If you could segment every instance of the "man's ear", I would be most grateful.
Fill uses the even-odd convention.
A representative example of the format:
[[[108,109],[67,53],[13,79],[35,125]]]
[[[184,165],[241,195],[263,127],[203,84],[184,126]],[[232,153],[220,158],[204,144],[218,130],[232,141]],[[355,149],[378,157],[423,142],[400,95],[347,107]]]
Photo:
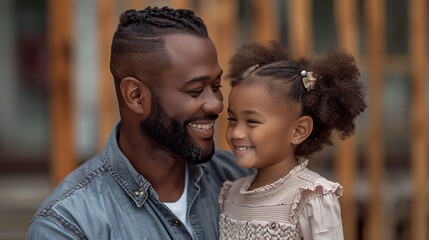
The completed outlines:
[[[313,119],[309,116],[302,116],[295,121],[295,127],[293,131],[292,140],[291,144],[297,145],[303,142],[311,134],[313,127]]]
[[[124,102],[131,111],[137,114],[142,115],[146,118],[149,115],[151,103],[151,94],[150,90],[148,86],[137,79],[133,77],[127,77],[121,80],[120,89]]]

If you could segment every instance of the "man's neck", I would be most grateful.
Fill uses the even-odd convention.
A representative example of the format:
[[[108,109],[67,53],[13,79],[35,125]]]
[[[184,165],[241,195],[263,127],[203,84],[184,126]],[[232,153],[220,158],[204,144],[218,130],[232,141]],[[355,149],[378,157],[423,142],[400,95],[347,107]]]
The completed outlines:
[[[186,166],[182,160],[175,165],[169,169],[165,168],[160,168],[156,166],[147,164],[143,171],[139,171],[151,184],[154,189],[157,193],[161,202],[174,202],[178,200],[183,192],[185,184],[184,180],[185,178],[185,168]]]
[[[184,189],[185,168],[186,164],[184,159],[180,158],[164,149],[144,141],[130,141],[121,134],[119,138],[119,146],[121,150],[136,170],[138,172],[149,182],[157,193],[161,201],[166,202],[174,202],[180,197]],[[133,136],[142,139],[144,139],[140,136]]]

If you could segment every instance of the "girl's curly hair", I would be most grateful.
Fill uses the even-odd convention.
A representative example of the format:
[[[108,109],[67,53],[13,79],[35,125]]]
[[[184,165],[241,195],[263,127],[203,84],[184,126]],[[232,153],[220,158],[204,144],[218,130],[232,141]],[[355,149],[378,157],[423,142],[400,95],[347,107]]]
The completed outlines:
[[[301,104],[301,116],[310,116],[313,120],[313,130],[309,137],[296,148],[295,155],[304,157],[322,149],[324,145],[332,145],[333,130],[343,139],[353,134],[355,129],[354,118],[366,109],[364,88],[359,79],[360,74],[353,56],[341,50],[330,50],[321,58],[314,60],[307,59],[293,60],[286,48],[277,42],[273,41],[268,45],[253,42],[243,45],[232,58],[230,62],[230,69],[227,75],[231,80],[232,87],[242,83],[249,84],[259,81],[270,82],[274,84],[268,84],[268,89],[278,96],[283,96],[285,101],[292,100]],[[316,74],[317,81],[315,82],[314,89],[309,91],[304,87],[301,74],[302,69]],[[253,76],[260,76],[265,78],[247,78],[249,74]],[[254,70],[249,72],[249,68]]]

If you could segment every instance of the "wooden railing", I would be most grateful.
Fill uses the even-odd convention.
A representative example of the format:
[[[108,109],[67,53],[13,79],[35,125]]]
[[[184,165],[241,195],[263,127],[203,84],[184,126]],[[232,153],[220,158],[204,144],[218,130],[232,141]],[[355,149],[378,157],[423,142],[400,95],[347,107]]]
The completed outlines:
[[[427,107],[425,103],[427,94],[426,89],[428,71],[427,51],[428,38],[427,40],[428,22],[427,20],[428,10],[427,0],[411,0],[409,3],[409,23],[410,32],[409,36],[410,58],[410,73],[412,78],[411,121],[411,133],[410,138],[411,148],[412,180],[413,183],[411,207],[411,239],[428,239],[428,208],[427,189],[428,183],[427,176],[428,146]]]
[[[368,191],[364,213],[359,213],[356,200],[356,187],[358,167],[357,160],[358,154],[356,137],[338,143],[334,158],[336,176],[345,188],[344,195],[341,199],[345,237],[349,240],[358,240],[358,217],[363,215],[363,239],[373,240],[386,239],[384,219],[387,213],[383,211],[383,184],[385,173],[385,155],[383,124],[385,117],[383,113],[383,96],[386,83],[385,67],[387,58],[385,32],[386,0],[363,0],[363,19],[358,19],[358,0],[334,0],[335,25],[338,35],[338,46],[346,49],[354,55],[368,76],[368,106],[367,110],[368,124],[365,138],[364,169],[367,173]],[[409,73],[411,77],[411,131],[409,136],[411,148],[411,163],[412,189],[410,218],[411,240],[428,240],[427,174],[428,146],[427,108],[426,103],[427,65],[427,11],[428,7],[426,0],[409,0],[408,4],[409,12]],[[76,151],[74,147],[73,104],[70,83],[72,76],[72,69],[70,55],[73,48],[72,37],[73,29],[71,15],[73,1],[67,0],[63,1],[49,0],[48,5],[50,35],[51,69],[52,156],[51,169],[54,185],[77,166]],[[119,13],[126,8],[142,8],[149,4],[157,4],[157,1],[135,1],[98,0],[99,37],[99,83],[100,95],[99,116],[100,149],[118,118],[117,107],[112,78],[109,71],[109,59],[111,38],[116,26]],[[241,1],[235,0],[171,0],[164,3],[176,8],[190,8],[203,18],[208,27],[210,35],[218,49],[220,65],[226,70],[229,59],[240,43],[238,14]],[[282,14],[287,14],[289,48],[298,56],[311,56],[317,36],[313,36],[312,15],[312,0],[288,0]],[[280,39],[280,15],[274,0],[249,0],[252,13],[250,33],[252,40],[263,42]],[[227,122],[224,112],[217,126],[217,146],[224,149],[229,149],[224,137]],[[359,24],[363,24],[364,43],[365,47],[362,54],[359,50]],[[224,87],[225,104],[227,104],[229,87],[225,82]]]
[[[357,239],[357,220],[358,216],[357,211],[357,204],[355,200],[355,194],[354,190],[356,186],[358,153],[356,146],[356,136],[353,136],[348,139],[340,142],[336,142],[339,146],[335,158],[337,176],[344,188],[344,194],[340,200],[342,208],[342,213],[343,225],[346,239],[355,240]],[[335,0],[335,12],[336,26],[338,30],[339,46],[345,49],[358,59],[360,58],[358,48],[358,36],[357,3],[355,0]]]
[[[368,104],[369,106],[367,110],[369,114],[367,142],[366,167],[368,178],[369,189],[366,212],[364,239],[384,239],[383,236],[384,221],[383,217],[382,192],[384,157],[384,151],[383,126],[384,116],[382,113],[382,103],[384,75],[385,46],[384,35],[385,23],[384,4],[384,0],[364,0],[364,6],[365,46],[366,44],[365,53],[368,72],[368,83],[369,81],[368,91],[369,99]]]

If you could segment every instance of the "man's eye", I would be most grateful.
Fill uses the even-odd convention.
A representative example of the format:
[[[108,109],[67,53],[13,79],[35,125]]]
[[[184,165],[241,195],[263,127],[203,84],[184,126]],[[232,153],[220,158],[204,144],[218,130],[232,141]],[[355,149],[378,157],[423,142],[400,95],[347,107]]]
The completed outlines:
[[[223,86],[220,84],[215,84],[217,85],[213,85],[212,88],[214,92],[216,92]]]
[[[203,91],[204,90],[190,90],[192,91],[187,91],[188,94],[194,97],[196,97],[200,95]]]

